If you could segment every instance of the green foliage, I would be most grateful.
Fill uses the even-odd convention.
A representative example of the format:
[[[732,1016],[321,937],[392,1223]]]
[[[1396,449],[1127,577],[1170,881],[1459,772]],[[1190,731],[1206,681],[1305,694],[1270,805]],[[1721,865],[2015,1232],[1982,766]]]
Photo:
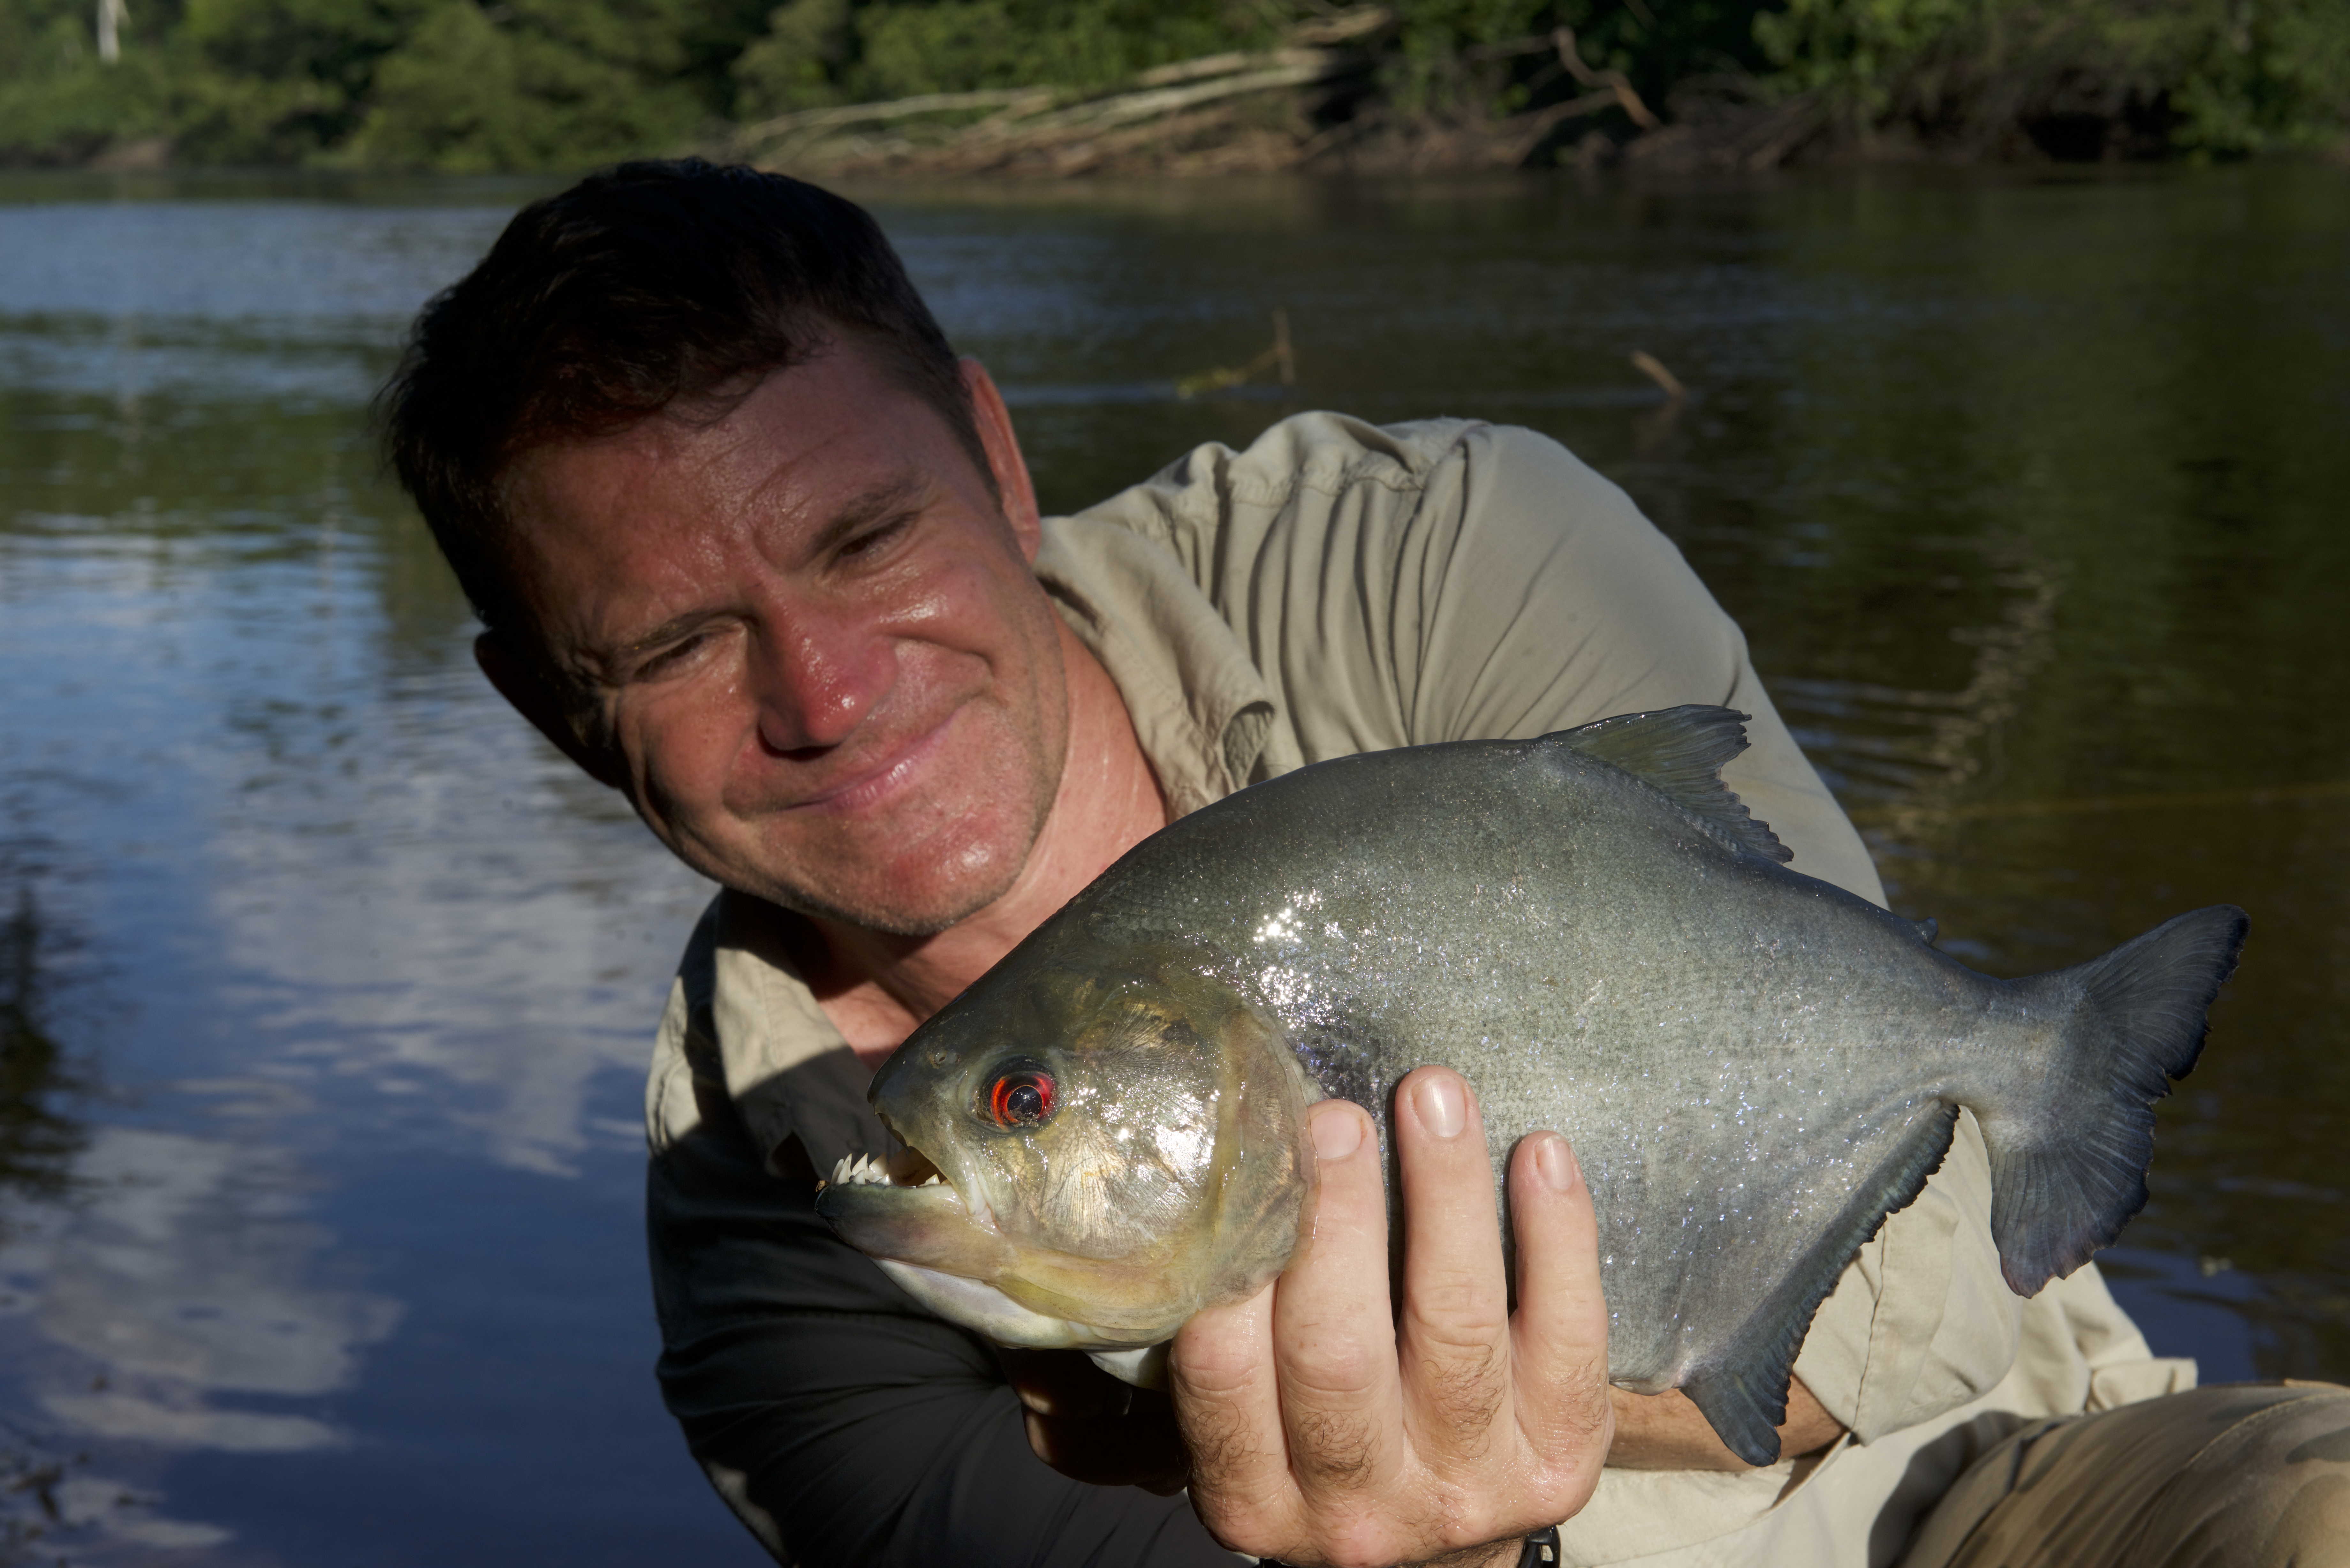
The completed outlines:
[[[2220,153],[2338,142],[2350,124],[2350,5],[2253,0],[2195,40],[2189,62],[2170,95],[2187,120],[2178,140],[2184,147]],[[2208,0],[2199,8],[2209,14],[2220,8]]]
[[[1269,0],[791,0],[772,13],[766,35],[750,46],[735,64],[739,113],[747,118],[832,103],[1033,85],[1084,89],[1100,88],[1152,66],[1220,51],[1271,47],[1295,16],[1290,6]]]
[[[0,161],[77,161],[139,139],[168,136],[183,162],[368,164],[468,170],[579,168],[622,155],[678,150],[721,124],[834,103],[1028,85],[1094,90],[1155,66],[1212,52],[1275,47],[1298,22],[1345,15],[1337,0],[136,0],[120,62],[95,58],[89,0],[0,0]],[[1767,91],[1814,94],[1857,134],[1892,130],[1987,151],[2085,126],[2097,150],[2225,154],[2341,141],[2350,130],[2350,6],[2342,0],[1388,0],[1377,81],[1389,109],[1406,115],[1508,115],[1583,91],[1540,40],[1568,26],[1590,66],[1622,70],[1652,106],[1694,78],[1733,78]]]
[[[161,62],[145,50],[140,16],[134,15],[124,61],[109,68],[97,59],[89,7],[77,0],[0,0],[0,158],[15,161],[78,161],[117,141],[161,133],[171,123],[169,81]]]
[[[1627,0],[1401,0],[1391,6],[1400,20],[1396,57],[1386,71],[1388,91],[1405,112],[1454,109],[1516,111],[1547,90],[1573,88],[1549,56],[1522,57],[1528,64],[1504,72],[1465,68],[1478,48],[1550,34],[1560,26],[1573,28],[1581,57],[1594,68],[1622,70],[1642,94],[1659,104],[1671,85],[1693,75],[1749,73],[1763,63],[1753,36],[1758,0],[1661,0],[1656,5]]]
[[[682,141],[694,127],[699,105],[680,78],[682,57],[673,21],[660,5],[582,4],[576,0],[512,0],[502,26],[469,0],[440,0],[402,46],[383,58],[375,74],[373,105],[346,154],[353,161],[475,172],[593,163]]]
[[[2004,127],[2104,117],[2171,149],[2227,154],[2335,140],[2350,127],[2350,6],[2334,0],[1788,0],[1784,10],[1758,16],[1754,33],[1786,88],[1816,92],[1858,124],[1989,133]]]
[[[505,0],[486,7],[471,0],[186,0],[184,12],[165,12],[172,0],[133,0],[133,26],[118,64],[99,63],[90,36],[90,0],[0,0],[0,161],[72,161],[142,136],[169,134],[180,161],[227,164],[348,163],[463,171],[580,167],[635,153],[677,150],[733,110],[731,66],[764,23],[764,7],[734,0]]]
[[[766,33],[748,45],[732,67],[737,88],[737,109],[743,119],[754,119],[781,112],[847,101],[849,90],[845,84],[856,59],[858,42],[849,0],[791,0],[773,12]]]

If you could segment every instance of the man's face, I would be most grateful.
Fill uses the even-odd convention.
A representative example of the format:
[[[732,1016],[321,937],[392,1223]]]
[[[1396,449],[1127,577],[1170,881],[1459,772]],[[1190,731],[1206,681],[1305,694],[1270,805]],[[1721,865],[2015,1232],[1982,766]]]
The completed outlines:
[[[1029,568],[1037,545],[1036,519],[1000,403],[983,398],[981,430],[1016,516],[1011,519],[945,421],[845,338],[813,360],[768,377],[723,421],[702,426],[658,416],[610,438],[549,445],[523,453],[506,475],[521,587],[556,666],[593,695],[615,772],[650,826],[683,859],[717,881],[790,907],[905,935],[940,930],[993,901],[1011,887],[1051,807],[1065,756],[1067,716],[1057,618]]]

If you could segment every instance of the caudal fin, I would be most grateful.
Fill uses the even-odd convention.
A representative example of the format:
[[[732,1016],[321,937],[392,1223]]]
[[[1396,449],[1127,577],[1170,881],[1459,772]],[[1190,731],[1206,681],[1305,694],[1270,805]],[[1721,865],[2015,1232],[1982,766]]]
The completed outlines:
[[[2054,1054],[2028,1100],[1991,1113],[1979,1112],[1992,1168],[1991,1230],[2007,1282],[2019,1295],[2034,1295],[2051,1278],[2069,1274],[2115,1237],[2145,1203],[2155,1121],[2151,1106],[2193,1067],[2206,1034],[2206,1012],[2234,968],[2250,922],[2243,909],[2223,904],[2183,914],[2086,964],[2015,981],[2035,1020],[2046,1019],[2058,1033]]]

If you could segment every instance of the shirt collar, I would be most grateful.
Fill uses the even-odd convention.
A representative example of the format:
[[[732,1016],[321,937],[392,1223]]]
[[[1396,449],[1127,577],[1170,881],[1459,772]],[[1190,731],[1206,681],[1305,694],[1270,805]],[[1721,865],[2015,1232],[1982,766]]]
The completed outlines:
[[[1171,552],[1157,542],[1115,523],[1086,518],[1046,519],[1035,571],[1073,631],[1102,664],[1126,701],[1139,741],[1176,814],[1187,814],[1246,784],[1263,753],[1276,714],[1276,698],[1239,638]]]

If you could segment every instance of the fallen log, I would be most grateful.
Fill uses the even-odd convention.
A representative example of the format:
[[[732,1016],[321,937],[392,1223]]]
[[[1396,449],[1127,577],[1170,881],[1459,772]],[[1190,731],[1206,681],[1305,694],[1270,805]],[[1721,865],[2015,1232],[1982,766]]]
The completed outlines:
[[[733,137],[737,145],[748,148],[785,139],[796,132],[813,132],[975,109],[1014,109],[1030,103],[1047,105],[1058,96],[1056,88],[1024,88],[921,95],[896,99],[822,108],[791,112],[738,129]]]

